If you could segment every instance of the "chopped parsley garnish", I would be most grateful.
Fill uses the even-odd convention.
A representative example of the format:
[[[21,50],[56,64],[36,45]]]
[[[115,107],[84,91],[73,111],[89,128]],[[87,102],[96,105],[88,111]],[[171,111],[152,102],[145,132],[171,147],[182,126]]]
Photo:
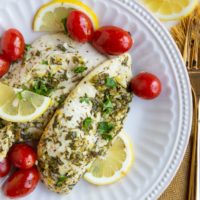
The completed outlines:
[[[62,60],[63,59],[59,58],[50,57],[50,64],[62,65]]]
[[[109,98],[105,98],[107,99],[103,102],[103,109],[104,113],[110,113],[113,109],[113,105],[110,99]]]
[[[66,176],[61,176],[60,178],[59,176],[57,183],[56,181],[56,186],[60,187],[61,185],[62,187],[63,182],[65,182],[67,178]]]
[[[83,97],[80,97],[80,103],[84,103],[84,102],[88,104],[89,104],[90,100],[90,99],[87,95],[86,93]]]
[[[72,57],[72,62],[75,64],[80,65],[84,65],[85,63],[82,57],[80,56],[76,56],[78,55]]]
[[[90,129],[92,125],[92,118],[91,117],[87,117],[83,122],[83,129],[88,131]]]
[[[63,104],[66,98],[66,94],[62,94],[59,99],[58,101],[59,105]]]
[[[85,66],[78,66],[80,67],[76,67],[74,70],[74,72],[78,74],[78,73],[82,73],[86,70],[89,69]]]
[[[127,55],[122,62],[122,66],[123,65],[127,66],[129,57]]]
[[[94,86],[98,92],[96,94],[94,98],[91,98],[92,108],[92,112],[95,118],[96,117],[98,116],[97,113],[101,113],[101,120],[97,125],[97,131],[96,131],[103,140],[104,138],[108,142],[113,139],[117,132],[121,129],[123,120],[124,119],[124,115],[128,110],[128,104],[131,100],[132,96],[127,90],[127,88],[125,88],[120,84],[117,82],[117,78],[115,77],[109,76],[109,74],[105,73],[100,73],[91,78],[91,82]],[[119,116],[117,117],[114,116]]]
[[[31,44],[26,44],[25,46],[25,50],[28,51],[32,48]]]
[[[111,88],[115,88],[117,84],[115,80],[113,78],[107,77],[105,80],[105,84],[106,86]]]
[[[5,126],[2,119],[0,119],[0,129],[4,127],[5,127]],[[5,135],[6,135],[6,134],[5,133]]]
[[[114,125],[108,122],[103,121],[105,122],[100,122],[98,125],[98,126],[97,130],[99,134],[101,134],[103,139],[110,140],[112,139],[112,137],[109,133],[113,130],[114,126]]]
[[[44,60],[42,60],[41,64],[46,65],[48,65],[48,61]]]
[[[68,72],[64,72],[62,76],[61,74],[61,79],[66,80],[68,80],[69,79],[67,73]],[[65,88],[64,86],[63,90]]]
[[[66,51],[66,49],[62,44],[58,44],[57,47],[58,49],[64,52]]]
[[[111,141],[113,138],[110,134],[102,134],[102,138],[105,140]]]
[[[47,83],[48,82],[42,79],[38,78],[39,79],[34,80],[34,83],[30,89],[31,91],[44,96],[47,96],[52,92],[53,88]]]
[[[35,55],[38,56],[42,55],[41,54],[41,53],[38,49]]]
[[[18,99],[21,100],[23,99],[22,93],[24,91],[19,92],[16,94]]]
[[[63,18],[61,21],[61,22],[63,25],[64,29],[64,33],[67,33],[67,27],[66,26],[67,18]]]

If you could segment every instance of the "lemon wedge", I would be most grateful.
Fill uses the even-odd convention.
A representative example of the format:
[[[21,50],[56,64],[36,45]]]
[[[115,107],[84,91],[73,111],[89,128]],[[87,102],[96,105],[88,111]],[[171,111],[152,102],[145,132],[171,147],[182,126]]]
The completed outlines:
[[[105,185],[114,183],[118,181],[122,178],[128,173],[131,168],[134,159],[131,140],[130,139],[127,134],[123,131],[121,131],[119,135],[114,140],[112,145],[108,151],[105,157],[99,158],[97,158],[87,171],[84,176],[84,179],[90,183],[101,186],[101,185]]]
[[[75,10],[79,10],[83,12],[89,16],[92,22],[95,29],[99,28],[98,27],[98,19],[95,13],[86,5],[80,1],[78,0],[55,0],[45,4],[39,9],[35,15],[33,23],[33,30],[36,31],[40,31],[55,32],[62,31],[64,30],[63,19],[66,19],[70,12],[70,11]]]
[[[180,19],[190,14],[198,3],[198,0],[140,0],[141,4],[142,3],[154,13],[160,19],[164,21],[168,21],[173,20]]]
[[[0,83],[0,118],[1,118],[7,121],[16,122],[26,122],[31,121],[39,117],[46,111],[49,106],[51,102],[51,99],[47,97],[39,95],[35,93],[29,91],[17,89],[15,89],[6,85],[2,83]]]

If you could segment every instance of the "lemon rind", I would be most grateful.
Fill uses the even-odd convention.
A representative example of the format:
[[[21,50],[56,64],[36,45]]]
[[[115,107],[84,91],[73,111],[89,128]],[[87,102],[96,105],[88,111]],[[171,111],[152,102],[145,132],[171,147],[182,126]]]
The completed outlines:
[[[37,118],[41,116],[48,108],[51,103],[51,99],[48,97],[44,97],[43,96],[44,100],[41,106],[37,107],[36,106],[36,111],[30,115],[26,116],[19,115],[10,115],[6,113],[3,109],[6,105],[6,103],[0,106],[0,118],[1,118],[7,121],[14,122],[27,122],[32,121]],[[18,92],[22,91],[22,89],[14,88],[10,87],[6,85],[4,86],[6,86],[15,93],[15,96]]]
[[[189,15],[194,9],[198,3],[198,0],[193,0],[193,2],[188,6],[184,8],[181,12],[177,13],[173,13],[169,15],[165,15],[160,13],[159,11],[157,12],[153,12],[156,17],[160,19],[160,20],[165,22],[166,21],[171,21],[181,19]],[[145,6],[151,10],[148,6],[148,5]]]
[[[52,1],[47,3],[41,6],[39,10],[36,13],[34,17],[33,24],[32,26],[34,31],[40,31],[40,28],[42,24],[42,19],[46,12],[45,11],[45,10],[52,11],[59,6],[56,5],[61,4],[62,7],[65,3],[69,5],[68,7],[71,7],[82,11],[86,13],[90,18],[91,19],[95,29],[97,29],[99,25],[97,16],[96,15],[92,9],[90,8],[85,4],[78,0],[54,0]],[[51,7],[51,9],[48,8]]]
[[[127,147],[126,150],[128,151],[127,155],[129,155],[125,162],[123,164],[122,168],[116,172],[114,176],[110,177],[104,177],[98,178],[93,176],[90,172],[86,172],[83,178],[88,182],[94,185],[99,186],[107,185],[115,183],[119,181],[128,174],[131,169],[132,165],[134,161],[133,144],[132,146],[131,140],[127,134],[123,131],[121,131],[121,133],[116,137],[121,137],[124,142],[126,147]]]
[[[24,123],[22,122],[27,122],[35,120],[35,119],[40,117],[48,108],[51,102],[51,99],[47,97],[45,97],[45,99],[42,105],[35,110],[37,111],[32,114],[27,116],[15,115],[10,115],[6,113],[2,110],[2,106],[0,109],[0,118],[1,118],[7,121],[14,122],[19,122]]]

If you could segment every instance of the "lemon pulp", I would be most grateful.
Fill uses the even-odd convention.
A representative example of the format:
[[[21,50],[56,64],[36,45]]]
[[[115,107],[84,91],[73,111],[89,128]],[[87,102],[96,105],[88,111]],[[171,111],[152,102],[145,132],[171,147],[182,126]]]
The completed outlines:
[[[154,13],[155,13],[156,16],[162,20],[166,20],[164,21],[179,19],[188,15],[191,13],[197,4],[198,2],[198,0],[155,0],[140,0],[141,4],[142,3]]]
[[[51,100],[50,98],[40,95],[37,94],[30,91],[15,89],[6,85],[2,83],[0,83],[0,117],[5,120],[7,121],[16,122],[24,122],[31,121],[41,116],[46,110],[49,107]]]
[[[116,138],[113,142],[112,146],[109,149],[107,153],[104,157],[97,158],[89,168],[85,175],[84,174],[84,179],[89,182],[96,185],[105,185],[114,183],[118,181],[128,173],[132,165],[133,161],[133,155],[132,144],[129,137],[128,136],[123,130]]]
[[[64,31],[64,24],[63,26],[64,21],[72,10],[79,10],[83,12],[88,15],[91,20],[96,30],[98,27],[98,19],[95,13],[86,5],[80,1],[78,0],[55,0],[45,4],[39,9],[35,15],[33,23],[33,30],[36,31],[47,31],[51,32]]]

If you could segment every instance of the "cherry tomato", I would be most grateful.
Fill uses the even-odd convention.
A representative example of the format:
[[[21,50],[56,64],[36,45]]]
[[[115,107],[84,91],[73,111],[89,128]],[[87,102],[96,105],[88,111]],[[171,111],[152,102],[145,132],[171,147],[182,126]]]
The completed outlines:
[[[3,35],[2,34],[1,43],[1,48],[3,53],[7,59],[11,61],[15,61],[23,57],[25,48],[25,44],[23,36],[18,30],[14,29],[10,29],[6,31],[5,31]]]
[[[79,42],[84,43],[90,41],[92,38],[94,31],[93,25],[89,17],[84,13],[80,11],[76,10],[73,10],[69,15],[67,19],[66,26],[69,33],[72,38],[73,39]]]
[[[0,162],[0,177],[4,177],[4,176],[8,175],[9,171],[10,173],[11,165],[8,159],[8,158],[6,158],[1,161]]]
[[[102,27],[94,32],[94,34],[92,43],[95,48],[100,52],[104,54],[115,55],[119,55],[126,52],[132,47],[133,43],[132,37],[131,37],[130,33],[118,27],[114,26],[104,26],[106,27]]]
[[[0,78],[6,74],[9,70],[10,66],[10,62],[6,59],[4,55],[0,55]]]
[[[13,165],[18,168],[22,169],[26,169],[30,168],[35,164],[36,158],[36,154],[32,147],[26,144],[21,143],[19,144],[15,144],[10,150],[9,154],[9,158]]]
[[[134,94],[144,99],[153,99],[157,97],[158,97],[161,92],[161,83],[159,79],[154,75],[150,73],[144,72],[143,72],[135,76],[131,81],[131,89]]]
[[[31,193],[36,187],[39,181],[40,175],[39,177],[39,173],[36,167],[32,167],[34,168],[26,169],[21,169],[13,173],[4,184],[3,187],[3,189],[4,195],[10,198],[18,198],[23,197]]]

